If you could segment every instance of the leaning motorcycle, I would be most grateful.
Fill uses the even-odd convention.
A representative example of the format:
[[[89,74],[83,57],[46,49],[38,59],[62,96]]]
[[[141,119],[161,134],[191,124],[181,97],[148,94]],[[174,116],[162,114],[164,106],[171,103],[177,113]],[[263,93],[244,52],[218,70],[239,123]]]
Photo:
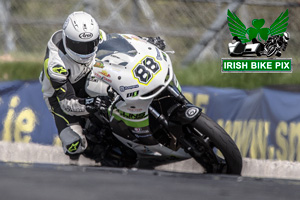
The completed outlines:
[[[171,60],[167,53],[136,36],[128,34],[120,35],[116,34],[100,45],[97,55],[98,60],[93,68],[93,75],[89,79],[86,89],[91,91],[96,90],[100,83],[106,85],[108,94],[112,99],[112,103],[107,112],[99,111],[87,121],[85,131],[91,150],[87,154],[97,159],[104,165],[113,166],[112,162],[118,163],[117,166],[134,166],[146,168],[193,158],[204,168],[206,173],[223,173],[240,175],[242,167],[242,157],[235,143],[222,127],[212,120],[197,107],[189,102],[183,95],[173,70]]]

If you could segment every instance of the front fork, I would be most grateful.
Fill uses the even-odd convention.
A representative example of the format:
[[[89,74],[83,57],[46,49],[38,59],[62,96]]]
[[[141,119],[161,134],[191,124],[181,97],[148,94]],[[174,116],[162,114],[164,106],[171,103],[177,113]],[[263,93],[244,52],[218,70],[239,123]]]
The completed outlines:
[[[171,95],[175,97],[175,98],[178,103],[169,108],[167,112],[167,118],[162,114],[156,111],[153,107],[149,106],[149,111],[163,127],[167,130],[171,129],[170,123],[172,123],[172,125],[183,125],[188,124],[197,119],[201,114],[202,109],[195,106],[188,101],[181,92],[176,91],[174,88],[169,85],[167,89]]]
[[[149,106],[149,111],[157,120],[167,132],[174,136],[179,144],[182,148],[199,162],[208,172],[212,172],[223,168],[224,164],[217,159],[219,158],[215,156],[212,148],[211,148],[209,139],[202,135],[200,132],[195,134],[191,128],[191,127],[186,125],[191,124],[201,116],[202,109],[197,107],[192,104],[179,92],[170,86],[168,86],[168,90],[170,94],[176,98],[177,104],[175,104],[169,108],[167,114],[167,118],[162,114],[158,113],[153,107]]]

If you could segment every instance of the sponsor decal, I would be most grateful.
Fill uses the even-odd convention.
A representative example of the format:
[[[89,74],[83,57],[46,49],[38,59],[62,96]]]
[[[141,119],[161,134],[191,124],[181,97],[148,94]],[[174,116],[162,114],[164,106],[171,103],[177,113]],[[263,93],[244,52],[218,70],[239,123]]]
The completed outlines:
[[[196,116],[199,112],[199,109],[196,107],[191,107],[187,109],[185,113],[186,117],[188,118],[192,118]]]
[[[131,39],[142,42],[146,43],[148,42],[143,39],[137,36],[133,35],[122,35],[122,37],[124,37],[126,39],[132,40]]]
[[[112,83],[112,80],[111,80],[103,75],[101,72],[95,72],[95,76],[99,78],[99,79],[108,83]]]
[[[100,73],[106,77],[111,77],[109,73],[108,75],[108,73],[106,70],[102,70]]]
[[[140,41],[146,43],[148,42],[146,41],[141,38],[134,35],[131,35],[131,38],[137,41]]]
[[[149,129],[137,128],[133,128],[131,131],[134,133],[139,134],[150,133]]]
[[[94,67],[100,68],[104,68],[104,65],[102,61],[99,60],[98,59],[94,65]]]
[[[119,110],[117,110],[121,116],[126,118],[135,120],[139,119],[143,119],[147,117],[149,115],[145,113],[147,112],[138,113],[138,114],[127,113],[123,111]]]
[[[144,109],[140,108],[133,108],[129,107],[131,108],[127,108],[128,111],[133,112],[140,112]]]
[[[108,83],[112,83],[112,80],[109,79],[103,76],[101,79],[102,80]]]
[[[129,93],[127,94],[127,98],[131,97],[135,97],[138,96],[139,92],[139,90],[136,91],[131,93]]]
[[[102,74],[101,74],[98,72],[93,73],[95,74],[95,76],[101,79],[103,77]]]
[[[126,35],[121,35],[126,39],[130,39],[132,38]]]
[[[153,135],[151,134],[147,134],[143,135],[137,134],[133,134],[138,138],[142,138],[151,137]]]
[[[89,39],[93,37],[93,34],[89,32],[84,32],[80,34],[79,33],[79,37],[82,39]]]
[[[139,85],[132,85],[130,86],[120,86],[119,88],[121,92],[125,92],[124,91],[136,88],[139,88]]]

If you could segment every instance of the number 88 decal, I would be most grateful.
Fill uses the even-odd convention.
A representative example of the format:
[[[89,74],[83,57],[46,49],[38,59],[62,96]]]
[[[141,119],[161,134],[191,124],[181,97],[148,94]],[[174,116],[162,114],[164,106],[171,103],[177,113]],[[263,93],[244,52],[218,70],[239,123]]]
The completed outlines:
[[[161,69],[160,63],[157,61],[152,57],[147,56],[141,60],[133,69],[132,71],[135,79],[137,79],[139,83],[147,85],[148,84],[149,84],[154,77]]]

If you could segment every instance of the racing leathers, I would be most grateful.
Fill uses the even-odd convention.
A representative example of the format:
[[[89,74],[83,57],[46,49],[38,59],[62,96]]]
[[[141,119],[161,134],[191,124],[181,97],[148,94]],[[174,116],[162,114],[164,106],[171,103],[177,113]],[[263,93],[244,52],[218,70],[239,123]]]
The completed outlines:
[[[106,95],[107,84],[94,78],[91,70],[95,62],[95,57],[92,62],[87,64],[81,64],[74,61],[67,55],[63,45],[62,34],[62,29],[53,34],[48,42],[46,53],[44,60],[44,67],[40,76],[40,81],[42,85],[42,90],[44,99],[48,108],[53,114],[55,121],[63,147],[64,151],[67,155],[77,155],[83,152],[87,146],[87,142],[82,130],[83,120],[82,116],[87,116],[90,111],[87,102],[90,104],[94,99],[88,98],[94,94],[89,94],[85,89],[89,80],[93,80],[90,82],[97,82],[98,91],[99,91],[98,95]]]
[[[71,59],[67,54],[64,47],[62,37],[62,29],[53,34],[48,42],[46,53],[44,60],[44,67],[40,76],[40,81],[42,85],[42,90],[44,99],[48,108],[53,115],[62,145],[65,153],[71,157],[83,153],[87,146],[87,142],[83,133],[84,117],[93,112],[90,105],[91,103],[99,105],[105,106],[105,103],[99,103],[100,99],[94,99],[98,96],[103,96],[107,95],[107,89],[108,85],[102,81],[94,78],[92,68],[95,63],[95,57],[92,62],[87,64],[80,64]],[[150,38],[149,42],[164,50],[165,45],[163,40],[159,38]],[[96,93],[91,93],[88,89],[88,84],[94,84],[97,88]],[[105,35],[104,40],[109,39],[110,35],[102,34]]]

